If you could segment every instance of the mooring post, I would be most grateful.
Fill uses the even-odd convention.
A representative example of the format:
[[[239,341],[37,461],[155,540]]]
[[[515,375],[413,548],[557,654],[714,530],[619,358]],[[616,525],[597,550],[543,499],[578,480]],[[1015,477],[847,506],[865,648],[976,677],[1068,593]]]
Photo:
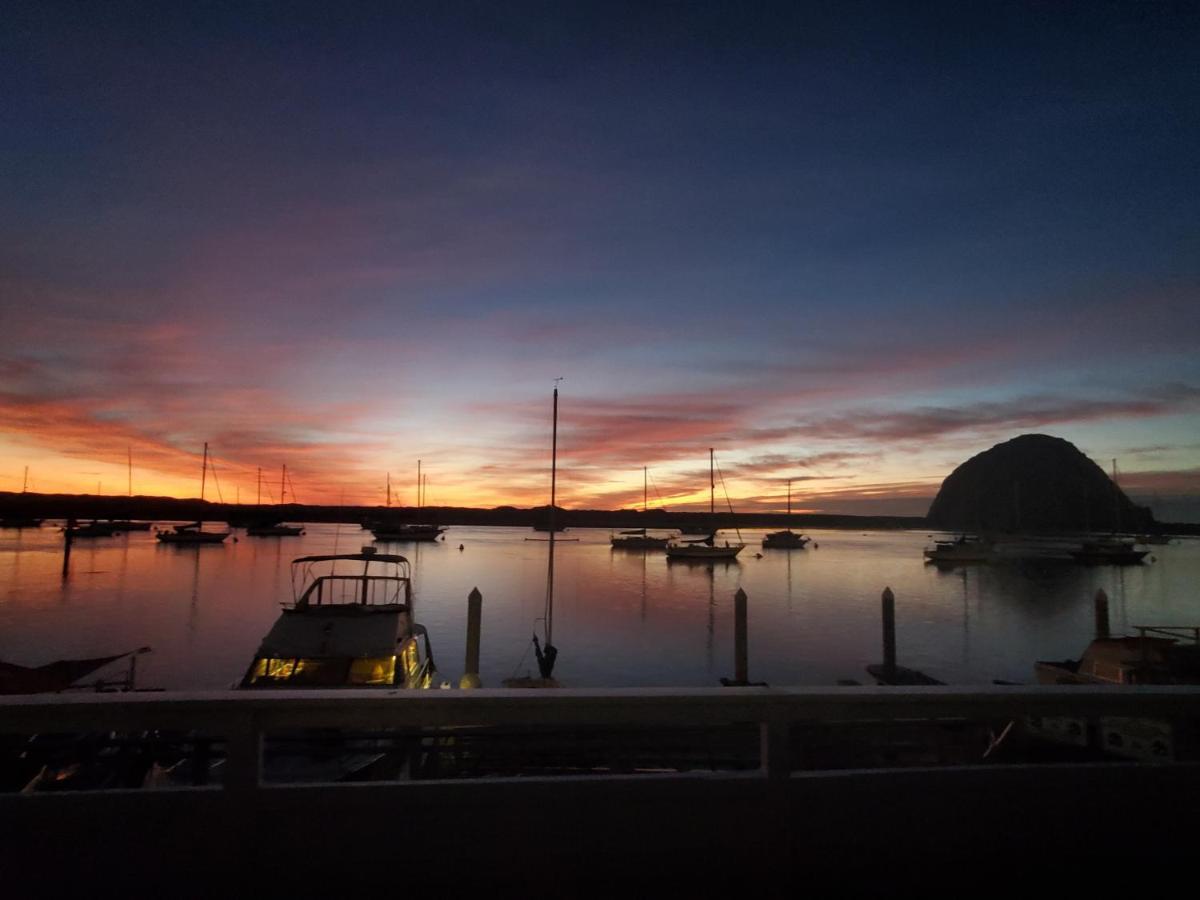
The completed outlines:
[[[896,670],[895,606],[895,597],[889,586],[884,588],[882,595],[883,649],[885,674],[889,681],[895,678]]]
[[[69,563],[73,537],[73,532],[77,524],[75,518],[68,518],[66,527],[64,530],[64,552],[62,568],[62,578],[66,578],[69,573]]]
[[[735,595],[735,683],[744,684],[748,683],[748,638],[747,595],[743,589],[739,588]]]
[[[459,685],[461,689],[480,688],[482,684],[479,674],[479,663],[480,655],[482,596],[477,587],[470,592],[468,599],[466,654],[464,672]]]
[[[1110,637],[1109,622],[1108,597],[1102,588],[1097,590],[1094,599],[1095,633],[1095,639],[1106,639]]]

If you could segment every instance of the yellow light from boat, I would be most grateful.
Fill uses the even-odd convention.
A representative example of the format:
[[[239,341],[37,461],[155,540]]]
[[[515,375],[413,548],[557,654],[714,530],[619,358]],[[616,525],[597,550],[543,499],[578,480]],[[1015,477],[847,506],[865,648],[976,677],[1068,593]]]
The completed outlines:
[[[381,685],[392,684],[395,676],[396,656],[389,657],[354,659],[351,664],[348,677],[348,683],[356,685]]]
[[[296,659],[264,659],[260,658],[256,661],[250,683],[256,683],[260,681],[285,681],[291,678],[295,670]]]

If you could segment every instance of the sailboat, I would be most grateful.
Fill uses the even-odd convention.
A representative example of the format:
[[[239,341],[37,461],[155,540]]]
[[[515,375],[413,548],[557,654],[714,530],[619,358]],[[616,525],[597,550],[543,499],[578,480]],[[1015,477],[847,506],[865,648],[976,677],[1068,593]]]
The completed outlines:
[[[304,534],[304,526],[286,525],[281,522],[287,481],[286,464],[283,464],[281,470],[281,483],[280,502],[276,515],[262,518],[247,525],[246,532],[248,536],[268,537],[299,536]]]
[[[229,536],[230,532],[203,532],[203,519],[198,519],[193,523],[176,526],[174,531],[161,531],[156,534],[157,539],[163,543],[196,545],[221,543]],[[204,497],[208,464],[208,445],[205,441],[203,455],[201,493],[200,502],[204,504]]]
[[[0,528],[14,528],[18,529],[27,528],[40,528],[44,519],[19,515],[11,515],[9,516],[0,517]],[[22,490],[22,494],[27,493],[28,477],[28,465],[24,469],[24,477]]]
[[[746,547],[744,543],[731,544],[726,541],[723,546],[716,543],[717,530],[715,516],[715,453],[710,447],[710,519],[712,530],[706,537],[697,540],[679,541],[666,544],[666,552],[668,560],[700,560],[733,559]]]
[[[664,549],[670,538],[649,536],[645,527],[638,529],[622,531],[619,535],[615,535],[610,538],[613,549],[645,550],[650,549]],[[643,514],[648,513],[648,496],[647,487],[648,471],[645,466],[643,470],[644,480],[644,497]]]
[[[118,532],[140,531],[149,531],[153,523],[149,521],[134,521],[128,518],[123,520],[111,520],[105,523]],[[132,460],[131,447],[127,450],[128,482],[128,496],[132,501]]]
[[[1116,459],[1112,460],[1112,489],[1114,505],[1113,522],[1113,532],[1109,537],[1083,543],[1079,549],[1070,552],[1071,557],[1076,561],[1086,564],[1132,565],[1141,563],[1150,551],[1136,549],[1133,539],[1117,537],[1120,526],[1120,496],[1117,478]]]
[[[544,615],[543,620],[544,628],[543,639],[540,643],[535,631],[532,640],[540,677],[514,677],[503,680],[503,686],[510,688],[556,688],[560,686],[558,681],[553,678],[553,670],[559,650],[552,643],[555,539],[556,464],[557,442],[558,382],[561,378],[556,380],[553,395],[551,493],[547,524],[548,538],[548,564]]]
[[[792,531],[788,528],[784,530],[766,534],[762,542],[762,547],[772,549],[803,549],[811,539],[807,536]],[[791,515],[791,488],[792,480],[788,478],[787,511],[789,522]]]
[[[406,523],[378,522],[371,529],[375,540],[387,542],[436,542],[446,529],[427,523]],[[419,518],[424,505],[424,493],[427,486],[427,476],[421,476],[421,460],[418,460],[417,479],[417,513]],[[390,504],[390,479],[389,481],[389,506]]]

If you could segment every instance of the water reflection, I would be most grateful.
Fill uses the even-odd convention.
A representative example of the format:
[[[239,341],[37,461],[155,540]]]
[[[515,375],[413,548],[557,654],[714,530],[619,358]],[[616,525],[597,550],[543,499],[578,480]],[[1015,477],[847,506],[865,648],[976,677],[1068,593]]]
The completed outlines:
[[[922,562],[925,534],[816,532],[812,549],[716,563],[672,564],[660,553],[613,553],[606,531],[572,530],[579,541],[558,546],[555,637],[563,652],[556,673],[566,685],[711,685],[732,666],[732,595],[741,585],[748,593],[751,667],[756,677],[773,684],[833,684],[844,678],[862,678],[862,667],[879,657],[879,593],[888,584],[896,594],[898,650],[903,663],[948,682],[1031,681],[1034,659],[1075,656],[1091,635],[1091,597],[1099,586],[1109,592],[1114,628],[1125,632],[1137,624],[1200,624],[1200,598],[1193,589],[1200,572],[1200,541],[1156,549],[1157,563],[1132,568],[987,566],[943,571]],[[62,535],[54,528],[0,534],[0,658],[30,664],[152,646],[156,652],[138,667],[149,683],[171,688],[224,688],[236,680],[291,592],[289,560],[301,555],[356,551],[371,540],[353,526],[313,525],[304,537],[192,547],[161,545],[148,532],[76,544],[70,579],[61,581]],[[494,687],[521,661],[543,607],[546,547],[525,541],[527,530],[451,528],[444,543],[388,546],[412,561],[418,620],[427,626],[442,672],[454,683],[464,655],[466,596],[477,585],[484,596],[481,677]]]

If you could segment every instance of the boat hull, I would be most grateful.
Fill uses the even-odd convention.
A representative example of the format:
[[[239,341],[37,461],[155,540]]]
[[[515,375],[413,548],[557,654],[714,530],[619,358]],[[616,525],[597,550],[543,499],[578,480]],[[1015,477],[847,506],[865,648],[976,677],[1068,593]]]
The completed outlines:
[[[253,526],[247,527],[246,532],[248,536],[268,537],[299,536],[304,534],[304,529],[300,526],[284,526],[279,526],[257,527]]]
[[[668,543],[669,538],[635,537],[612,537],[611,542],[612,549],[631,550],[648,550],[653,549],[658,550],[665,549]]]
[[[701,561],[708,560],[735,559],[745,546],[740,544],[721,547],[711,547],[704,545],[690,545],[668,546],[665,551],[669,560]]]
[[[229,536],[229,532],[195,532],[187,533],[159,532],[156,536],[160,542],[168,544],[187,545],[216,544],[221,543]]]
[[[404,542],[434,542],[438,540],[443,530],[429,531],[393,531],[380,529],[372,531],[373,536],[376,541],[397,543]]]
[[[784,531],[765,535],[762,541],[762,547],[768,549],[803,549],[810,541],[809,537],[790,531]]]

